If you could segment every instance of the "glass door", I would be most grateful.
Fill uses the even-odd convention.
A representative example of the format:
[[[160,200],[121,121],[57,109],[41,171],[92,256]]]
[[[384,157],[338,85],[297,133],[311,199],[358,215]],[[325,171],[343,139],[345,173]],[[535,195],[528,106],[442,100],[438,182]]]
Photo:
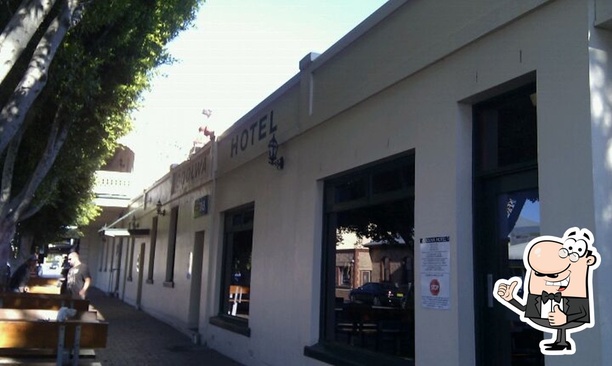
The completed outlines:
[[[479,365],[544,365],[544,360],[539,349],[539,342],[543,336],[524,324],[514,312],[495,301],[492,293],[494,284],[498,279],[524,275],[525,270],[522,261],[522,253],[528,242],[539,234],[539,211],[537,151],[537,92],[534,73],[508,84],[527,83],[523,86],[473,105],[474,208],[474,284],[477,356]]]
[[[477,232],[476,253],[476,272],[481,288],[477,291],[476,306],[481,310],[477,312],[477,335],[479,342],[480,364],[513,365],[544,365],[544,359],[539,348],[539,343],[543,338],[543,334],[521,321],[518,315],[493,299],[492,293],[494,282],[501,278],[507,279],[516,276],[524,279],[525,269],[522,258],[524,250],[530,240],[540,235],[540,221],[539,198],[537,184],[537,170],[529,170],[524,172],[511,174],[485,180],[482,185],[482,199],[478,211],[477,227],[482,228]],[[517,295],[522,296],[522,288]]]

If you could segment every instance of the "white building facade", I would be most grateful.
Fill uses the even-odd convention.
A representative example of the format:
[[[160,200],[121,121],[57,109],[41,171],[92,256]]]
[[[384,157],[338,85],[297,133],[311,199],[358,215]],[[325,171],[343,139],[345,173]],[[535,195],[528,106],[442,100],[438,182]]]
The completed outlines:
[[[102,235],[83,238],[97,286],[148,312],[245,365],[396,365],[577,365],[604,365],[612,363],[611,334],[605,331],[612,293],[606,290],[605,278],[612,274],[612,255],[607,245],[612,235],[612,155],[612,3],[608,0],[390,1],[325,53],[304,57],[298,74],[185,163],[178,166],[137,199],[113,227],[97,228]],[[559,236],[570,226],[587,227],[593,232],[602,263],[594,274],[596,326],[573,335],[577,352],[570,356],[542,356],[537,346],[543,334],[524,326],[512,312],[492,299],[492,282],[524,272],[512,249],[522,234],[531,238],[538,233]],[[396,289],[393,296],[355,301],[356,288],[368,282],[391,283]],[[352,254],[341,242],[339,233],[351,233],[364,240]],[[278,141],[277,160],[269,163],[269,142]],[[432,268],[431,253],[442,259]]]

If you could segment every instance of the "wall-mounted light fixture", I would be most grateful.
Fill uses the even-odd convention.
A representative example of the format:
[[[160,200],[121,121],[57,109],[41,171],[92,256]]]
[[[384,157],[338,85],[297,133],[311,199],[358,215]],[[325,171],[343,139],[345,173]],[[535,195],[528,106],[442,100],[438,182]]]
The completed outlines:
[[[268,163],[271,165],[275,166],[277,169],[282,170],[284,166],[284,158],[282,157],[277,157],[278,149],[278,144],[275,138],[274,134],[268,144]]]
[[[161,200],[158,200],[157,204],[156,205],[156,211],[158,216],[165,216],[166,212],[166,210],[164,209],[162,209],[162,205]]]

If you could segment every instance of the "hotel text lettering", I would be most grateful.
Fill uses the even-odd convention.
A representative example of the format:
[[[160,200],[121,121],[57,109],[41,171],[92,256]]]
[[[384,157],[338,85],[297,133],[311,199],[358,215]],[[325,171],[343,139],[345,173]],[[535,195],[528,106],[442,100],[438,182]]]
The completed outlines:
[[[273,110],[269,114],[262,117],[245,128],[239,133],[232,137],[231,144],[231,150],[230,157],[233,157],[240,152],[244,151],[249,147],[271,135],[276,132],[277,128],[273,120]]]

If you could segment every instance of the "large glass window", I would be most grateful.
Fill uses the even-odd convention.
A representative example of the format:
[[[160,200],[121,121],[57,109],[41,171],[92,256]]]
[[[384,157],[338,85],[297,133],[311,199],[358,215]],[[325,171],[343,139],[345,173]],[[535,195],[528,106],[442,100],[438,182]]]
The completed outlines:
[[[325,212],[327,232],[324,242],[324,297],[322,306],[323,320],[321,339],[328,350],[336,345],[338,350],[350,347],[356,363],[369,364],[372,360],[364,355],[374,355],[380,364],[401,364],[414,358],[414,275],[412,271],[414,258],[414,154],[409,154],[344,175],[325,182]]]
[[[249,311],[252,249],[254,205],[249,206],[225,213],[223,267],[221,312],[220,316],[232,322],[240,327],[248,328]]]

